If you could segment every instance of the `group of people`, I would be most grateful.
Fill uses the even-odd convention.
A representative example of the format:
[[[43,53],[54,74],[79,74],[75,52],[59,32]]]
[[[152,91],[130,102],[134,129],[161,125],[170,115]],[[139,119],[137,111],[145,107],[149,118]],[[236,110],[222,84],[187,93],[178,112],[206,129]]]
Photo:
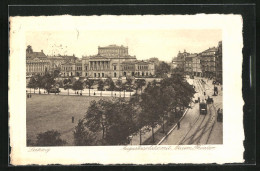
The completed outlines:
[[[27,98],[31,98],[33,96],[31,94],[27,94]]]

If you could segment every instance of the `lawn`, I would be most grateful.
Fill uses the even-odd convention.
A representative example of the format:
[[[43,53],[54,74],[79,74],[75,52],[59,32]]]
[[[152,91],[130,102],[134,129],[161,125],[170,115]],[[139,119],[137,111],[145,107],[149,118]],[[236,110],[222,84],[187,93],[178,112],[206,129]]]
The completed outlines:
[[[112,99],[112,97],[99,97],[77,96],[66,96],[50,94],[51,95],[44,95],[32,94],[32,98],[27,98],[26,103],[26,115],[27,139],[34,141],[36,140],[36,137],[39,133],[54,129],[54,130],[58,130],[61,134],[61,138],[66,140],[68,144],[66,145],[74,145],[73,132],[75,126],[76,126],[79,119],[83,118],[88,108],[91,101],[94,100],[98,100],[102,98],[105,99]],[[72,123],[72,117],[74,117],[74,123]]]

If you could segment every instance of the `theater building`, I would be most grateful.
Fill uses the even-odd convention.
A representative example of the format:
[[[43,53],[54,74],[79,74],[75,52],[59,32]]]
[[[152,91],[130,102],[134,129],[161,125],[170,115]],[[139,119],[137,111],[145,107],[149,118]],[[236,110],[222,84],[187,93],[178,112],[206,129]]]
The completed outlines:
[[[82,75],[87,77],[98,78],[107,78],[105,77],[117,78],[127,76],[141,76],[150,75],[154,75],[154,64],[148,63],[149,62],[138,61],[135,56],[132,56],[128,54],[128,47],[113,45],[108,45],[110,46],[102,47],[98,46],[98,53],[97,55],[89,56],[83,56],[82,59]]]

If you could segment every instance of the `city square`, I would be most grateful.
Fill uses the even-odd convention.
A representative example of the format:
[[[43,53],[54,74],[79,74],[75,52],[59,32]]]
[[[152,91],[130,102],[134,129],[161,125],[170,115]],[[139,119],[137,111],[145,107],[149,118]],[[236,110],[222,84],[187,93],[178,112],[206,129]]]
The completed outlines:
[[[217,46],[209,48],[199,53],[180,52],[169,62],[163,61],[155,57],[137,60],[136,56],[130,55],[128,47],[115,45],[99,46],[97,55],[84,56],[80,58],[73,55],[61,55],[60,49],[64,49],[62,45],[54,48],[51,55],[45,55],[44,50],[35,53],[32,46],[28,44],[26,52],[27,97],[26,108],[27,142],[27,146],[64,145],[70,146],[79,145],[179,145],[223,144],[223,130],[222,119],[223,115],[222,96],[222,42],[218,41]],[[206,114],[201,113],[201,107],[204,103]],[[57,139],[57,142],[50,142],[49,139]],[[115,107],[110,110],[108,104]],[[126,126],[121,126],[120,122],[124,122]]]

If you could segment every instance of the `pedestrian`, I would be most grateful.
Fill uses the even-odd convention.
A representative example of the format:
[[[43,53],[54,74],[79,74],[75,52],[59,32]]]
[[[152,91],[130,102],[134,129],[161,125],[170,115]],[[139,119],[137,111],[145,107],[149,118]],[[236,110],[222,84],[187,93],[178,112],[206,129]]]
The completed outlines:
[[[204,97],[206,94],[206,92],[204,92]]]
[[[97,95],[95,93],[94,91],[94,95]]]
[[[178,120],[177,127],[179,131],[180,128],[180,122]]]
[[[116,98],[116,94],[115,92],[115,96]]]
[[[198,97],[198,101],[200,104],[200,97]]]
[[[27,98],[29,98],[29,94],[27,94]]]
[[[72,123],[74,123],[74,116],[72,116]]]

